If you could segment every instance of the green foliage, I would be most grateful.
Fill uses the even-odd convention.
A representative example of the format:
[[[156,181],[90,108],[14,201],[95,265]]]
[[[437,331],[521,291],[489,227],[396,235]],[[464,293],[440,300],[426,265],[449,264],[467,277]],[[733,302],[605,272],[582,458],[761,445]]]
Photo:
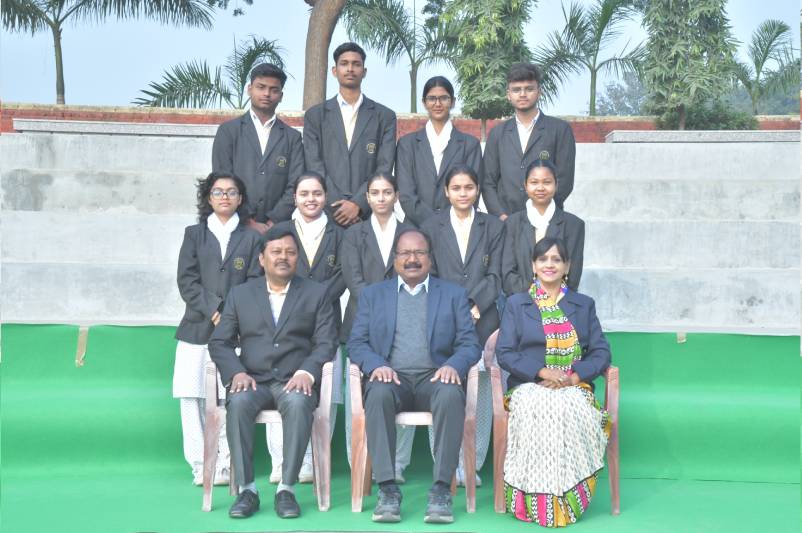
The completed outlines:
[[[244,95],[250,72],[259,63],[270,62],[283,69],[284,63],[282,56],[284,49],[278,45],[276,40],[268,40],[250,35],[250,40],[236,46],[234,52],[228,57],[224,67],[218,67],[212,70],[205,61],[191,61],[174,66],[165,71],[162,82],[151,82],[148,89],[140,90],[146,96],[138,98],[132,102],[136,105],[150,107],[201,108],[221,107],[225,104],[232,108],[243,109],[250,100]]]
[[[211,7],[216,7],[220,9],[225,10],[229,8],[230,0],[207,0],[208,5]],[[241,16],[245,14],[244,9],[239,6],[239,0],[235,0],[235,6],[232,12],[232,16]],[[249,6],[253,5],[253,0],[241,0],[245,5]]]
[[[783,92],[774,92],[763,97],[760,104],[760,113],[770,115],[797,115],[800,111],[800,103],[799,92],[797,88],[792,87]],[[726,95],[724,101],[731,107],[736,110],[752,113],[752,102],[750,96],[743,87],[739,85]]]
[[[451,63],[456,70],[462,104],[462,113],[473,118],[478,118],[484,121],[508,116],[513,111],[506,98],[506,75],[511,64],[522,61],[531,61],[532,56],[524,40],[523,27],[529,19],[530,10],[536,4],[535,0],[460,0],[449,2],[441,18],[451,29],[448,33],[458,36],[458,49],[453,50]]]
[[[756,119],[751,113],[737,110],[729,106],[721,100],[715,100],[711,102],[696,103],[688,107],[685,125],[685,129],[690,130],[749,130],[758,129],[758,123]],[[659,117],[656,122],[658,129],[678,129],[680,118],[679,111],[675,109],[667,112]]]
[[[792,45],[790,27],[782,21],[769,19],[762,22],[752,35],[747,50],[748,62],[738,62],[735,69],[735,76],[750,97],[753,113],[757,114],[762,101],[772,94],[783,93],[792,89],[796,91],[800,83],[800,59],[795,55]]]
[[[642,83],[634,72],[624,73],[622,80],[608,83],[605,87],[604,91],[599,96],[597,111],[598,115],[629,116],[641,115],[645,113],[644,107],[647,97],[646,91]]]
[[[651,96],[651,107],[661,112],[677,110],[680,117],[678,125],[682,129],[685,108],[694,104],[719,97],[729,89],[734,59],[735,41],[731,35],[730,26],[724,10],[726,0],[650,0],[645,7],[644,20],[649,36],[643,73],[645,82]]]
[[[596,86],[598,75],[611,73],[619,77],[623,74],[637,70],[642,59],[644,50],[640,44],[627,52],[626,44],[619,54],[600,60],[600,53],[621,35],[620,23],[630,19],[635,12],[631,0],[596,0],[595,4],[585,7],[577,3],[571,3],[568,12],[563,4],[564,29],[560,32],[554,31],[546,38],[546,43],[535,52],[536,62],[544,68],[553,83],[564,84],[572,74],[588,71],[590,75],[590,84],[589,115],[596,115]]]

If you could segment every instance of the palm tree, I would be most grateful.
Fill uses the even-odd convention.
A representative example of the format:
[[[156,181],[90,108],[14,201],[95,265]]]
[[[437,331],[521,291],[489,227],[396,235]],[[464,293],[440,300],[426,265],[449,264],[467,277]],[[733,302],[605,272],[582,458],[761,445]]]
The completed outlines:
[[[393,64],[404,54],[409,61],[410,91],[410,108],[412,113],[417,113],[417,74],[420,67],[426,64],[446,59],[444,49],[445,38],[442,29],[442,25],[435,24],[417,25],[414,15],[405,9],[403,0],[348,0],[343,11],[344,22],[350,38],[362,43],[380,53],[388,64]]]
[[[215,68],[213,72],[205,61],[191,61],[174,66],[164,73],[163,82],[151,82],[148,89],[140,90],[147,96],[136,99],[133,103],[140,106],[159,107],[195,108],[223,107],[223,102],[232,108],[243,109],[250,99],[244,95],[249,79],[249,75],[254,66],[263,62],[270,62],[283,69],[284,63],[282,56],[284,49],[278,45],[276,40],[268,40],[250,35],[250,40],[235,47],[234,52],[228,57],[225,66]]]
[[[572,3],[567,14],[564,5],[563,10],[565,26],[561,32],[556,31],[549,35],[546,44],[534,53],[536,60],[550,76],[562,82],[572,73],[578,73],[586,69],[590,74],[590,92],[589,115],[594,116],[596,112],[596,90],[598,75],[602,73],[613,73],[618,77],[623,72],[636,72],[645,51],[640,44],[627,53],[628,42],[618,55],[601,60],[599,56],[602,50],[621,35],[619,24],[628,19],[635,13],[632,0],[596,0],[596,3],[586,8],[577,3]]]
[[[792,46],[792,37],[790,27],[781,20],[769,19],[762,22],[754,32],[747,49],[748,62],[737,62],[735,68],[736,79],[741,83],[751,99],[753,114],[758,114],[758,105],[761,100],[772,93],[798,87],[800,82],[800,67],[799,58],[795,56]],[[773,70],[769,68],[770,64],[774,66]]]
[[[3,26],[10,31],[28,32],[32,34],[49,29],[53,36],[56,70],[56,104],[65,104],[65,92],[62,45],[62,33],[67,20],[77,20],[100,22],[112,17],[119,19],[143,17],[156,20],[162,23],[181,24],[209,29],[212,24],[211,9],[205,0],[163,0],[159,1],[147,0],[3,0],[1,8]]]

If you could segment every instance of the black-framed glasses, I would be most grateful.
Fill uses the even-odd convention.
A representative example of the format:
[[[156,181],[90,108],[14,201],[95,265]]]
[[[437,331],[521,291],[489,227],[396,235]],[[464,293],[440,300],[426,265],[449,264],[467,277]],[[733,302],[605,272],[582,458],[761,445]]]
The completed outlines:
[[[433,105],[439,102],[442,105],[448,105],[451,101],[451,96],[447,95],[436,96],[432,95],[430,96],[426,96],[424,100],[428,104]]]
[[[225,190],[216,188],[210,192],[210,196],[216,199],[220,199],[224,197],[224,196],[230,199],[233,199],[239,197],[240,193],[238,190],[233,188]]]

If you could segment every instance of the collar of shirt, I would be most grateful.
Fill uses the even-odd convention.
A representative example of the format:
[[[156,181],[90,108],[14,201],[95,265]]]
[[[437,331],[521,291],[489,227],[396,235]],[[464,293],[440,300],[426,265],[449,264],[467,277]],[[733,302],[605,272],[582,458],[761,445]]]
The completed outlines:
[[[449,119],[445,124],[439,134],[437,134],[430,119],[425,126],[426,135],[433,152],[438,152],[442,153],[445,149],[450,139],[453,127],[451,120]]]
[[[397,218],[393,215],[390,217],[384,230],[382,230],[381,226],[375,214],[371,214],[370,220],[371,227],[377,240],[383,263],[387,266],[390,256],[397,226]]]
[[[362,104],[364,99],[362,92],[357,101],[353,105],[346,102],[342,95],[338,92],[336,97],[340,107],[341,112],[344,108],[348,108],[352,113],[356,113]]]
[[[291,284],[291,279],[284,288],[279,291],[274,291],[270,286],[269,279],[268,281],[267,276],[265,276],[267,291],[269,295],[280,296],[286,296]]]
[[[547,227],[556,210],[556,202],[552,199],[544,214],[540,214],[536,207],[532,204],[531,200],[526,200],[526,213],[529,221],[536,229],[543,229]]]
[[[255,126],[257,130],[262,129],[269,130],[274,125],[277,118],[275,114],[269,119],[263,123],[261,121],[254,111],[251,108],[250,115]]]
[[[515,114],[515,118],[516,124],[519,129],[524,129],[530,133],[539,118],[540,114],[539,108],[537,113],[529,125],[525,124],[520,121],[517,114]]]
[[[225,236],[226,240],[239,224],[239,215],[235,212],[224,225],[215,213],[210,214],[207,219],[207,226],[212,233],[219,239],[219,236]]]
[[[398,275],[398,287],[399,293],[402,288],[408,293],[413,296],[417,295],[421,290],[425,290],[428,294],[428,286],[430,277],[429,275],[420,283],[416,285],[414,289],[411,289],[408,284],[404,282],[404,281],[400,275]]]
[[[298,209],[296,208],[291,215],[291,219],[296,222],[296,226],[302,235],[308,238],[318,238],[324,231],[328,221],[328,216],[322,211],[320,217],[310,222],[306,222]]]
[[[474,217],[475,209],[472,208],[469,216],[464,219],[460,219],[457,215],[455,210],[452,206],[449,211],[450,221],[453,227],[469,227],[472,225],[475,215]]]

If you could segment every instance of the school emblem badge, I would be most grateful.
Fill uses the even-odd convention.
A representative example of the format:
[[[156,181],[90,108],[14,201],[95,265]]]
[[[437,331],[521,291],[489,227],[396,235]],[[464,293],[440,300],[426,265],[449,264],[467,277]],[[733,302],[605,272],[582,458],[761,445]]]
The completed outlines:
[[[374,143],[368,143],[366,147],[366,150],[368,154],[374,154],[376,150],[376,144]]]
[[[284,168],[287,164],[287,158],[283,156],[279,156],[276,161],[276,162],[279,167]]]
[[[330,267],[334,267],[336,262],[336,256],[334,255],[328,255],[327,258],[327,263]]]
[[[245,264],[244,258],[240,257],[236,257],[233,262],[233,265],[236,270],[241,270],[244,268]]]
[[[539,155],[539,159],[544,160],[548,160],[550,157],[550,155],[548,151],[544,150],[542,151],[541,151]]]

